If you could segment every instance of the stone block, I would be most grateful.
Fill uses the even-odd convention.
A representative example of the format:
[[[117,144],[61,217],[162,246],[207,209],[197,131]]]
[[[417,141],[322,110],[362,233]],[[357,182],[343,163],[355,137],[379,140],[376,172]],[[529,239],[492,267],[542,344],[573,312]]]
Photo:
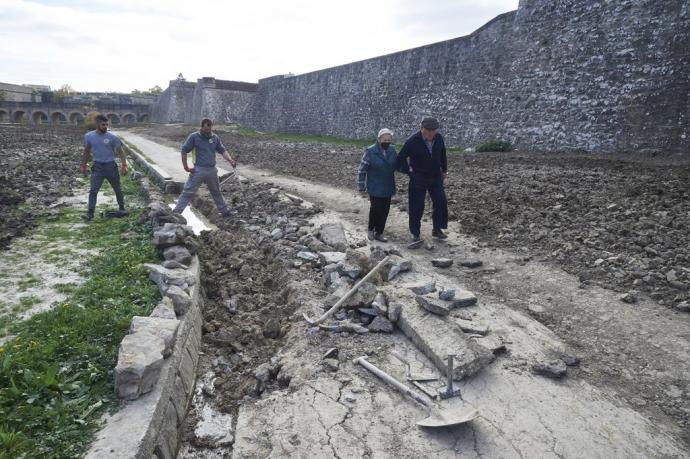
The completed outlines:
[[[180,322],[176,319],[168,319],[153,317],[149,317],[133,316],[129,332],[132,334],[137,333],[146,333],[160,337],[164,343],[164,349],[162,353],[164,357],[168,357],[171,353],[173,348],[178,327]]]
[[[164,361],[163,354],[165,346],[163,339],[157,336],[146,333],[137,333],[125,336],[119,348],[118,361],[114,371],[114,383],[116,396],[122,399],[133,400],[145,393],[150,392],[157,381]]]
[[[337,251],[345,252],[347,249],[347,239],[342,225],[338,223],[326,223],[321,225],[320,230],[320,238],[323,243]]]

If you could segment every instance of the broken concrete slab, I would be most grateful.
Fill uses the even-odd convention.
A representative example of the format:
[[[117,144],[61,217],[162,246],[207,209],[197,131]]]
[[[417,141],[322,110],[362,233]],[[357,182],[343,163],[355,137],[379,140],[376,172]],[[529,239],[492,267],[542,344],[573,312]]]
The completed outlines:
[[[455,295],[455,289],[453,288],[443,288],[439,293],[438,298],[445,301],[450,301],[454,299]]]
[[[447,373],[447,354],[455,354],[453,374],[453,379],[459,380],[477,372],[493,360],[493,354],[488,350],[465,336],[452,321],[429,313],[413,304],[401,304],[399,317],[396,323],[406,336],[445,374]]]
[[[320,239],[327,245],[338,251],[342,251],[343,252],[347,250],[347,240],[343,226],[339,223],[323,223],[320,228]]]
[[[451,303],[453,308],[473,306],[477,303],[477,298],[475,294],[463,288],[455,287],[455,296]]]
[[[187,287],[196,284],[196,279],[194,274],[187,270],[177,269],[170,269],[166,268],[161,265],[146,263],[142,266],[149,271],[149,279],[157,284],[161,292],[165,292],[169,286],[174,285],[182,287]]]
[[[460,262],[461,266],[469,268],[477,268],[481,266],[482,266],[483,262],[481,260],[470,258],[472,259],[467,259]]]
[[[168,297],[163,297],[159,303],[153,310],[150,315],[150,317],[157,317],[167,319],[176,319],[176,316],[172,300]]]
[[[473,338],[477,344],[487,349],[495,355],[500,353],[506,351],[506,346],[504,341],[502,337],[492,334],[492,335],[477,337],[473,337]]]
[[[484,336],[489,333],[489,327],[472,321],[468,321],[461,319],[454,319],[455,322],[464,333],[468,333],[480,335]]]
[[[393,324],[387,319],[381,316],[376,316],[372,322],[367,326],[370,332],[391,333],[393,332]]]
[[[165,291],[164,295],[171,300],[175,312],[178,317],[186,314],[192,303],[191,297],[181,287],[174,285],[168,287]]]
[[[207,404],[202,409],[200,415],[200,419],[194,429],[194,436],[193,443],[213,448],[231,445],[234,440],[232,428],[232,423],[233,419],[232,415],[221,413],[214,410],[211,406]]]
[[[121,399],[134,400],[143,394],[151,391],[158,379],[164,360],[163,353],[165,346],[163,339],[157,336],[146,333],[137,333],[125,336],[120,344],[117,365],[114,371],[114,387],[116,396]]]
[[[176,318],[170,319],[151,317],[133,316],[129,331],[130,334],[141,333],[148,333],[160,337],[164,343],[164,349],[161,354],[167,358],[171,353],[174,344],[178,326],[180,322]]]
[[[452,306],[451,303],[435,298],[431,296],[417,295],[416,297],[416,301],[419,306],[432,313],[438,315],[445,316],[449,314]]]
[[[436,285],[435,281],[428,281],[430,282],[418,283],[420,282],[414,283],[407,283],[402,285],[403,288],[406,288],[418,295],[425,295],[432,292],[436,291]]]

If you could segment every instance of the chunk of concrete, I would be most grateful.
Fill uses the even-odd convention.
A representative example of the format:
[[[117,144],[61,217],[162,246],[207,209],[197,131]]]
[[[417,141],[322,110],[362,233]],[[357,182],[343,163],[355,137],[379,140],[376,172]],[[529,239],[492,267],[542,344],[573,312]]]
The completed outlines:
[[[167,288],[164,295],[170,299],[173,305],[174,310],[177,316],[181,316],[186,314],[192,303],[191,297],[181,288],[174,285]]]
[[[436,291],[436,285],[435,281],[428,281],[430,282],[418,283],[407,283],[403,285],[403,288],[406,288],[412,291],[418,295],[425,295],[432,292]]]
[[[326,223],[321,225],[320,230],[320,239],[327,245],[338,251],[346,252],[347,248],[347,240],[344,229],[340,223]]]
[[[477,298],[475,294],[465,289],[455,287],[455,295],[452,301],[452,307],[454,308],[471,306],[477,304]]]
[[[177,269],[169,269],[160,265],[147,263],[142,266],[149,271],[149,279],[157,284],[161,292],[165,292],[169,286],[174,285],[184,287],[194,285],[196,282],[195,276],[187,270]]]
[[[429,296],[417,295],[416,298],[417,304],[421,307],[430,312],[437,315],[445,316],[449,314],[451,309],[451,303]]]
[[[490,351],[467,337],[457,329],[457,325],[443,317],[430,314],[424,310],[412,304],[401,304],[397,325],[404,333],[443,373],[447,374],[447,354],[455,354],[453,375],[453,379],[458,380],[475,373],[492,361],[494,357]]]
[[[453,265],[453,260],[448,258],[433,258],[431,262],[433,267],[444,268],[448,268]]]
[[[115,393],[118,398],[129,400],[134,400],[143,394],[151,391],[159,377],[164,360],[163,354],[165,343],[161,337],[145,333],[137,333],[126,335],[120,345],[117,365],[114,371],[114,383]]]
[[[561,360],[555,360],[553,361],[545,362],[541,362],[535,363],[532,367],[532,371],[536,374],[542,375],[550,378],[557,379],[561,378],[566,375],[567,369],[566,364]]]
[[[337,251],[327,251],[325,252],[319,252],[318,254],[321,260],[322,264],[327,265],[332,264],[336,264],[340,262],[344,262],[346,258],[346,253]]]
[[[461,319],[454,319],[455,322],[464,333],[468,333],[480,335],[484,336],[489,333],[489,327],[485,325],[479,324],[474,322]]]
[[[376,316],[372,322],[367,326],[370,332],[391,333],[393,332],[393,324],[387,319],[381,316]]]
[[[186,247],[177,245],[170,247],[166,248],[163,252],[163,256],[165,260],[173,260],[185,265],[189,266],[192,261],[192,255]]]
[[[153,310],[150,315],[150,317],[154,317],[166,319],[176,319],[176,316],[172,300],[168,297],[163,297],[161,301],[158,304]]]
[[[165,223],[162,228],[154,232],[153,237],[153,242],[156,247],[163,249],[176,245],[184,245],[185,241],[188,236],[193,236],[193,231],[190,226],[172,223]]]
[[[168,357],[172,352],[176,336],[177,329],[180,321],[176,319],[167,319],[152,317],[133,316],[129,331],[130,334],[142,333],[146,333],[160,337],[164,343],[164,348],[161,355]]]

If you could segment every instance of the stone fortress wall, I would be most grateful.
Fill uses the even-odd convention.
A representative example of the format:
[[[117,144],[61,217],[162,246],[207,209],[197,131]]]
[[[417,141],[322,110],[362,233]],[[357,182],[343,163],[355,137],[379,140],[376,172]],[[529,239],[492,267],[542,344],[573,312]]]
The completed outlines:
[[[447,144],[469,148],[489,139],[508,139],[519,149],[539,151],[583,151],[606,152],[655,151],[688,152],[690,145],[690,1],[680,0],[521,0],[517,11],[501,14],[468,36],[301,75],[282,75],[261,79],[257,85],[204,78],[195,83],[171,84],[154,111],[154,121],[197,123],[203,115],[220,122],[235,122],[264,131],[330,135],[348,138],[372,138],[380,127],[390,127],[400,141],[416,130],[422,117],[432,115],[440,119]],[[157,109],[168,116],[156,118]]]

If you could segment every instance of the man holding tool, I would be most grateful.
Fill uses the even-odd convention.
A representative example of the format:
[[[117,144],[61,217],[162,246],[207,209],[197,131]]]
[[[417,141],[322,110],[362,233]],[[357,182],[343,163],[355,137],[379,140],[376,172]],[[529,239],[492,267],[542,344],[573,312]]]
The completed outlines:
[[[104,180],[108,181],[114,190],[119,208],[118,216],[126,215],[123,195],[120,182],[120,177],[115,159],[115,153],[119,154],[121,162],[121,174],[127,174],[128,168],[125,152],[120,139],[108,131],[109,119],[105,116],[100,114],[95,117],[96,129],[84,135],[84,150],[80,170],[85,176],[88,171],[88,162],[93,154],[94,162],[92,168],[87,213],[83,218],[89,222],[93,220],[96,204],[97,196]]]
[[[226,217],[234,216],[238,211],[227,207],[221,192],[216,165],[216,153],[220,154],[225,158],[234,170],[237,163],[230,155],[220,139],[212,130],[213,124],[210,119],[204,118],[201,122],[200,130],[189,135],[181,148],[181,156],[183,167],[190,174],[178,199],[174,212],[181,213],[195,195],[202,183],[206,183],[210,193],[220,213]],[[193,149],[195,153],[195,161],[193,167],[188,167],[187,156]]]

